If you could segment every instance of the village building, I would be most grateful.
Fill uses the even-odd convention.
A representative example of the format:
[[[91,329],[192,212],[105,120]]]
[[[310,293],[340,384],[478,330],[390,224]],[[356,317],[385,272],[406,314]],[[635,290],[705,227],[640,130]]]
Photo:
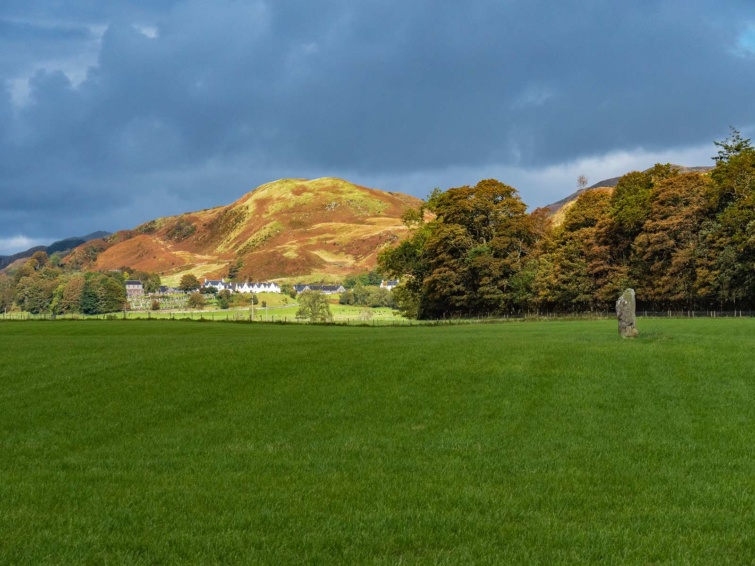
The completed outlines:
[[[125,286],[128,299],[140,297],[144,295],[144,288],[143,283],[139,280],[125,280]]]
[[[233,283],[231,291],[241,293],[281,293],[280,286],[272,282],[246,282],[242,283]]]
[[[226,290],[230,290],[230,283],[226,283],[224,279],[218,280],[209,280],[205,278],[204,280],[203,287],[207,288],[210,287],[214,288],[218,291]]]
[[[219,280],[210,280],[204,279],[204,287],[212,287],[220,291],[227,290],[233,293],[281,293],[280,285],[272,282],[253,282],[235,283],[227,282],[223,279]]]
[[[325,294],[338,294],[343,293],[347,290],[341,285],[325,285],[303,284],[294,285],[294,289],[298,294],[307,291],[319,292]]]
[[[381,288],[386,289],[390,291],[399,284],[399,280],[381,280],[380,287]]]

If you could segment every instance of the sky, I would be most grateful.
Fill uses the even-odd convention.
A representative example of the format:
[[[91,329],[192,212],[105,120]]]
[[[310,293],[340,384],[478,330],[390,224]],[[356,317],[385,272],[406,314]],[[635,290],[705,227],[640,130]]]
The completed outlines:
[[[584,173],[592,182],[667,162],[689,165],[712,165],[713,141],[727,138],[730,125],[755,138],[755,4],[750,0],[634,0],[466,0],[359,0],[205,0],[3,0],[0,4],[0,254],[10,254],[40,243],[101,230],[129,229],[153,218],[231,203],[260,184],[282,178],[340,177],[366,186],[424,197],[437,187],[444,189],[494,177],[516,188],[531,209],[560,199],[576,190],[576,178]]]

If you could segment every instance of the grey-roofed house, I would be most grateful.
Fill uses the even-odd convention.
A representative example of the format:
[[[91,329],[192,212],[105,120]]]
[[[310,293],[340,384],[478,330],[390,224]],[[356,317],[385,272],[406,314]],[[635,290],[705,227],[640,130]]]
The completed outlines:
[[[325,285],[303,284],[298,284],[293,286],[297,294],[305,291],[309,291],[320,292],[326,294],[337,294],[345,292],[347,290],[341,285]]]
[[[125,285],[128,298],[140,297],[144,295],[144,288],[143,283],[139,280],[126,280]]]
[[[226,290],[232,290],[231,283],[226,283],[224,279],[218,280],[210,280],[204,279],[203,287],[207,288],[208,287],[213,287],[219,291]]]
[[[381,280],[380,287],[386,289],[390,291],[399,284],[399,280]]]

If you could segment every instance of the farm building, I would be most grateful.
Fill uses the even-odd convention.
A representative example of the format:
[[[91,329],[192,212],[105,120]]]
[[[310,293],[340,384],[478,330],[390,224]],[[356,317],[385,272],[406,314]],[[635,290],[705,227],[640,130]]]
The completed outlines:
[[[345,292],[346,289],[341,285],[325,285],[303,284],[298,284],[293,286],[297,294],[306,291],[311,291],[320,292],[326,294],[337,294]]]

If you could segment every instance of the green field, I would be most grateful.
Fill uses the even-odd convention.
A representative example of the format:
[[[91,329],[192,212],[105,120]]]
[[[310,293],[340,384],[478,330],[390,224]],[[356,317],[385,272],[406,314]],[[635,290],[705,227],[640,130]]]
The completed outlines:
[[[285,322],[292,323],[309,321],[297,319],[298,303],[289,297],[272,293],[260,294],[260,304],[254,306],[232,307],[228,309],[218,309],[213,300],[204,309],[167,309],[154,311],[150,310],[138,310],[92,315],[84,315],[77,313],[53,316],[56,320],[64,319],[71,320],[144,319],[171,320],[180,319],[223,321]],[[386,307],[371,308],[360,306],[331,303],[329,306],[334,322],[341,324],[410,324],[410,321],[393,309]],[[51,314],[39,314],[35,315],[25,312],[14,311],[9,313],[0,313],[0,321],[17,320],[45,320],[53,318]],[[267,303],[267,308],[260,305],[265,299]]]
[[[661,564],[755,564],[755,319],[640,320],[640,339],[620,341],[614,321],[530,322],[479,325],[376,328],[155,321],[5,322],[0,332],[0,564],[209,563],[326,564]]]

